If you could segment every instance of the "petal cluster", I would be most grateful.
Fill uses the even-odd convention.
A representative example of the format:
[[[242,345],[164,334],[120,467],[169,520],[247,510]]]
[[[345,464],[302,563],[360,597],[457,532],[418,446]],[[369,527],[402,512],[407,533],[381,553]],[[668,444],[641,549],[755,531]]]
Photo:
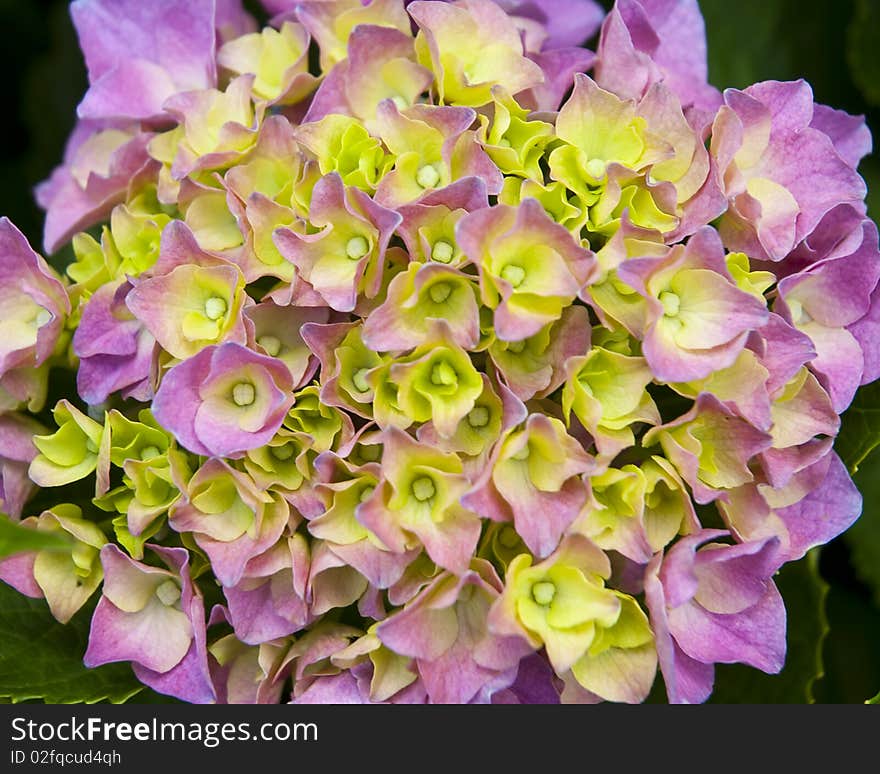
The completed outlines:
[[[271,23],[261,29],[239,2],[76,0],[71,7],[90,81],[63,163],[39,189],[49,254],[70,243],[74,257],[61,278],[7,219],[0,220],[0,507],[11,519],[62,538],[63,551],[27,551],[0,561],[0,577],[66,622],[96,596],[85,665],[129,661],[145,686],[193,702],[508,703],[641,702],[661,674],[670,702],[703,702],[711,695],[716,664],[741,663],[774,674],[785,663],[786,611],[772,576],[852,525],[862,501],[832,444],[857,388],[880,377],[880,247],[857,166],[872,144],[864,120],[816,103],[806,82],[768,82],[720,92],[707,82],[704,25],[695,0],[618,0],[606,16],[593,0],[401,0],[263,1]]]

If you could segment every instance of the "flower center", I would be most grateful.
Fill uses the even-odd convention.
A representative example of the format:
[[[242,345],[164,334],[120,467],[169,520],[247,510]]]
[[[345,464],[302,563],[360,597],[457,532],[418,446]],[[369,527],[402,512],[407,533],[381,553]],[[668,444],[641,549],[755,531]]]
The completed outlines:
[[[237,406],[242,407],[250,406],[254,403],[256,395],[254,387],[250,382],[240,382],[233,387],[232,395],[233,401]]]
[[[585,168],[588,174],[595,179],[602,179],[605,175],[607,166],[604,160],[593,158],[588,161]]]
[[[270,454],[276,459],[280,461],[285,461],[289,459],[293,456],[294,450],[290,443],[286,443],[279,446],[270,447]]]
[[[223,317],[227,311],[227,304],[225,300],[218,296],[211,296],[205,303],[205,316],[210,320],[215,321]]]
[[[489,420],[489,411],[487,407],[483,406],[475,406],[467,415],[468,422],[471,427],[477,428],[481,428],[487,425]]]
[[[375,490],[375,486],[369,486],[369,485],[363,488],[359,496],[359,502],[363,503],[372,495]]]
[[[515,529],[509,526],[505,526],[501,531],[499,535],[499,540],[502,546],[509,548],[515,547],[520,541],[519,536]]]
[[[446,264],[450,263],[453,257],[454,251],[453,245],[444,240],[439,240],[432,246],[431,257],[434,261]]]
[[[441,386],[450,386],[457,383],[457,373],[447,362],[443,361],[434,366],[431,373],[431,381],[434,385]]]
[[[400,95],[394,95],[391,99],[397,108],[402,111],[408,107],[408,103],[406,99]]]
[[[160,585],[156,590],[156,595],[165,606],[170,606],[175,604],[181,597],[181,590],[177,583],[170,579]]]
[[[257,338],[257,344],[262,347],[267,354],[272,357],[276,357],[281,352],[281,341],[276,337],[272,335],[265,335]]]
[[[556,586],[551,582],[544,581],[533,584],[531,591],[532,597],[536,603],[542,606],[548,606],[554,599],[556,592]]]
[[[412,493],[416,500],[420,502],[424,502],[434,497],[436,490],[435,484],[431,478],[427,477],[421,477],[412,482]]]
[[[515,354],[519,354],[523,352],[525,348],[526,344],[525,340],[520,340],[507,343],[507,350]]]
[[[674,293],[666,291],[660,294],[659,300],[663,307],[665,316],[670,317],[674,317],[678,315],[680,308],[680,297]]]
[[[420,187],[425,189],[435,187],[440,180],[440,175],[436,168],[432,165],[427,164],[419,168],[416,175],[416,181]]]
[[[354,260],[358,260],[368,253],[369,249],[369,242],[362,236],[355,236],[348,240],[346,247],[346,254],[349,259]]]
[[[37,328],[41,327],[50,321],[52,317],[52,315],[49,311],[44,308],[40,308],[35,317],[34,323]]]
[[[434,303],[440,304],[447,300],[451,293],[452,289],[448,282],[440,282],[433,285],[429,288],[429,296]]]
[[[520,266],[513,264],[509,264],[501,270],[501,277],[509,283],[515,288],[519,287],[524,281],[526,274],[525,270]]]
[[[366,393],[371,389],[366,377],[369,371],[369,368],[359,368],[353,375],[352,382],[357,390],[362,393]]]
[[[786,301],[789,307],[792,321],[795,326],[800,326],[805,325],[813,319],[799,301],[786,299]]]
[[[146,461],[153,459],[160,456],[160,451],[155,445],[149,445],[142,448],[140,452],[140,456],[141,460]]]

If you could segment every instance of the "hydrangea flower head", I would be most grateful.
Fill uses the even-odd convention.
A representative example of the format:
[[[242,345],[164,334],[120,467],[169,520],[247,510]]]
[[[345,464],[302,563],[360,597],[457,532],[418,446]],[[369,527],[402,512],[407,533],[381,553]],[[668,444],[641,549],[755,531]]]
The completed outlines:
[[[704,702],[712,692],[717,664],[738,663],[776,674],[786,659],[786,611],[774,574],[849,528],[861,511],[861,496],[832,446],[858,387],[879,378],[880,250],[857,166],[872,144],[864,119],[816,103],[806,82],[767,82],[721,92],[707,82],[705,31],[696,0],[618,0],[606,15],[594,0],[394,0],[262,1],[271,21],[261,28],[239,2],[77,0],[70,6],[90,78],[63,161],[39,190],[49,254],[69,244],[73,255],[62,277],[6,218],[0,219],[0,507],[7,518],[58,541],[59,549],[26,550],[0,560],[0,578],[27,596],[44,599],[58,622],[92,609],[86,666],[128,661],[142,684],[189,702],[513,703],[642,702],[661,678],[670,702]]]

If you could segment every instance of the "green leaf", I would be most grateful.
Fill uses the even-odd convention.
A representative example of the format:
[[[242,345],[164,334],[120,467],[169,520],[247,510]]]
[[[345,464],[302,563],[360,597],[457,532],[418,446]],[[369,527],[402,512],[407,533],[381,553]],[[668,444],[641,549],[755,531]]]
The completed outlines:
[[[871,452],[880,444],[880,381],[876,381],[859,389],[852,403],[843,416],[841,428],[835,443],[835,449],[848,469],[854,473]]]
[[[880,158],[873,154],[862,160],[859,166],[858,170],[866,182],[868,189],[866,200],[868,208],[868,217],[876,221],[880,220]],[[874,126],[873,123],[868,126]]]
[[[145,688],[128,699],[123,703],[132,704],[184,704],[184,702],[174,697],[158,693],[149,688]]]
[[[863,511],[861,516],[843,536],[850,550],[850,560],[860,580],[870,588],[876,604],[880,607],[880,455],[872,455],[854,477],[854,481],[863,495]]]
[[[780,28],[786,20],[783,3],[768,3],[764,0],[738,0],[735,13],[727,0],[703,0],[700,5],[705,22],[708,47],[709,81],[722,90],[729,87],[744,88],[752,83],[771,77],[785,77],[792,69],[788,38],[780,34]]]
[[[128,664],[113,664],[87,670],[81,661],[86,648],[93,603],[86,606],[66,625],[59,624],[51,615],[45,601],[25,597],[4,583],[0,584],[0,696],[15,703],[35,699],[57,704],[109,701],[115,703],[123,702],[142,689]]]
[[[880,704],[880,693],[869,699],[864,703],[874,705]]]
[[[29,526],[24,526],[11,520],[5,514],[0,514],[0,558],[25,551],[44,550],[63,551],[69,549],[73,540],[65,533],[41,531]]]
[[[868,594],[854,582],[852,570],[845,563],[846,553],[842,544],[823,549],[823,572],[830,582],[830,588],[826,603],[826,610],[830,631],[823,644],[823,678],[817,682],[814,693],[818,702],[861,704],[874,686],[880,686],[880,662],[876,656],[880,651],[880,612],[874,607]]]
[[[819,574],[818,565],[818,552],[814,549],[804,559],[786,564],[775,579],[786,605],[788,625],[787,636],[787,654],[784,669],[777,675],[768,675],[756,669],[739,664],[717,666],[715,686],[709,703],[814,703],[813,685],[823,674],[821,651],[823,641],[828,632],[825,604],[828,587]]]
[[[880,105],[880,60],[877,56],[877,52],[880,47],[880,6],[873,0],[857,0],[855,13],[851,21],[848,32],[848,61],[852,77],[866,99],[874,105]]]

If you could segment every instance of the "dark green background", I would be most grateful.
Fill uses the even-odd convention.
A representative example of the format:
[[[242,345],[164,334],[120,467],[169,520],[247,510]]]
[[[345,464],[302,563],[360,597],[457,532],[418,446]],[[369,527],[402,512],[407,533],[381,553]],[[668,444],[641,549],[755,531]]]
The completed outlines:
[[[816,100],[867,117],[868,124],[880,133],[880,1],[866,0],[703,0],[701,4],[707,24],[711,81],[718,87],[744,87],[757,80],[806,78],[814,88]],[[8,215],[38,247],[41,243],[42,215],[32,199],[32,187],[47,176],[61,158],[63,146],[86,83],[83,64],[69,19],[66,0],[0,0],[0,30],[4,32],[0,55],[0,71],[3,81],[0,121],[0,215]],[[824,702],[862,702],[880,689],[880,451],[863,462],[856,479],[865,496],[864,516],[851,531],[824,548],[817,564],[829,588],[825,602],[830,629],[822,651],[825,675],[812,687],[816,700]],[[858,409],[844,419],[849,429],[864,421],[871,426],[876,412],[876,432],[880,438],[880,389],[867,391],[858,399]],[[880,161],[875,155],[864,160],[860,170],[868,181],[870,214],[880,217]],[[793,620],[801,602],[815,606],[822,594],[803,594],[804,600],[791,599],[808,584],[793,573],[782,584]],[[753,696],[752,701],[793,700],[775,695],[776,679],[763,697]],[[739,673],[719,669],[719,680],[736,679]],[[818,631],[804,635],[811,642],[819,637]]]

